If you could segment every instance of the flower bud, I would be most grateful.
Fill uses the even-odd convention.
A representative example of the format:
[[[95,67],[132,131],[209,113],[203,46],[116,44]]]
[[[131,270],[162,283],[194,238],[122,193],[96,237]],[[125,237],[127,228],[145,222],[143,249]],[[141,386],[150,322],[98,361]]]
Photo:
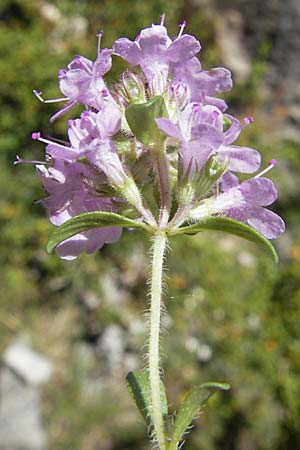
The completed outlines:
[[[218,160],[217,157],[213,155],[208,160],[201,170],[199,174],[196,178],[195,185],[196,183],[196,192],[198,197],[201,197],[208,193],[216,183],[223,175],[227,167],[227,158],[221,164]]]

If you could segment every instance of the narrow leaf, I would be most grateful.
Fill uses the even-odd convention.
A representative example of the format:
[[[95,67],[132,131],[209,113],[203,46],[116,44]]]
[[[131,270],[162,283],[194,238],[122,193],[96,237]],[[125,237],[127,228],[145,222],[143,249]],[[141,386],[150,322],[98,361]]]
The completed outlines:
[[[218,383],[211,382],[195,386],[189,391],[182,403],[177,414],[173,429],[171,440],[167,450],[176,450],[184,434],[190,425],[193,419],[200,413],[208,399],[218,390],[227,390],[231,387],[226,383]]]
[[[136,370],[127,374],[126,380],[128,389],[135,402],[137,407],[141,413],[147,425],[152,425],[151,416],[151,395],[149,374],[147,372],[140,370]],[[163,384],[161,381],[161,393],[162,411],[164,416],[167,416],[168,412],[167,399],[165,389]]]
[[[210,230],[211,231],[219,231],[228,233],[242,238],[257,244],[262,248],[270,253],[276,263],[278,260],[277,254],[273,246],[267,238],[253,228],[243,223],[237,221],[233,219],[225,217],[211,217],[202,221],[195,223],[191,225],[182,227],[170,232],[171,235],[182,234],[182,233],[189,234],[195,234],[199,232]]]
[[[60,226],[51,234],[46,246],[46,249],[48,253],[52,252],[58,244],[71,237],[79,233],[92,229],[106,227],[121,227],[144,228],[146,227],[142,222],[138,222],[119,215],[114,213],[106,212],[87,212],[70,219]]]

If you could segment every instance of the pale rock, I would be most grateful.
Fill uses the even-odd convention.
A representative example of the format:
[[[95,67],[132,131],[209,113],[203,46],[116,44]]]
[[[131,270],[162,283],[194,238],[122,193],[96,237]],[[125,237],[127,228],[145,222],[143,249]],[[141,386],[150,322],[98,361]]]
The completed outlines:
[[[40,400],[39,388],[35,385],[31,385],[27,383],[15,373],[7,367],[3,366],[0,371],[0,450],[45,450],[47,441],[46,434],[41,423]]]
[[[16,373],[21,378],[28,383],[37,385],[47,381],[50,377],[53,369],[52,363],[46,358],[40,355],[31,349],[29,345],[21,341],[16,341],[9,346],[5,351],[3,355],[3,360],[4,364]]]
[[[127,344],[127,340],[124,332],[120,326],[115,324],[110,324],[112,325],[107,326],[101,336],[100,336],[96,351],[99,356],[103,356],[107,359],[108,366],[110,373],[112,373],[119,369],[125,350]]]

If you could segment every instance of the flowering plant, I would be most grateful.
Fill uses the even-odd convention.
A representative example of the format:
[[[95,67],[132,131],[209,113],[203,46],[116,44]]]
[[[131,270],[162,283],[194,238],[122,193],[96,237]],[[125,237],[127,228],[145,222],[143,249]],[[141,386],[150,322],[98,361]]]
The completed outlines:
[[[149,428],[151,437],[160,450],[176,450],[192,420],[210,396],[218,389],[227,390],[229,386],[223,383],[208,383],[193,387],[183,401],[174,422],[168,414],[168,403],[160,372],[159,345],[162,298],[163,262],[168,240],[178,234],[192,234],[210,230],[226,232],[256,242],[271,253],[276,261],[276,253],[269,240],[276,238],[284,231],[284,222],[277,214],[265,208],[276,200],[277,194],[273,181],[263,176],[277,163],[273,159],[267,168],[257,173],[261,163],[259,151],[251,148],[233,145],[243,128],[251,124],[252,118],[247,116],[242,123],[236,118],[226,113],[227,104],[216,95],[230,90],[232,86],[231,74],[226,68],[203,70],[196,55],[201,47],[198,39],[184,33],[185,24],[181,24],[178,36],[173,40],[168,37],[163,15],[160,24],[141,31],[134,41],[124,38],[118,39],[110,49],[100,49],[101,32],[98,37],[99,42],[96,60],[92,61],[82,56],[77,56],[58,75],[60,89],[64,97],[52,100],[44,100],[41,92],[33,91],[37,98],[43,102],[66,102],[50,120],[55,120],[80,102],[86,108],[80,117],[68,121],[68,142],[45,138],[38,132],[33,132],[32,138],[46,144],[45,161],[33,161],[47,195],[41,202],[48,209],[51,222],[58,227],[51,235],[47,245],[49,253],[55,249],[62,259],[72,260],[82,252],[94,253],[105,244],[114,242],[120,238],[123,228],[140,230],[147,234],[153,242],[150,291],[150,314],[148,368],[143,371],[130,372],[127,377],[128,387]],[[103,78],[112,67],[112,54],[127,61],[128,68],[120,77],[120,81],[109,86]],[[256,174],[241,183],[235,173]],[[18,157],[16,163],[27,162]]]

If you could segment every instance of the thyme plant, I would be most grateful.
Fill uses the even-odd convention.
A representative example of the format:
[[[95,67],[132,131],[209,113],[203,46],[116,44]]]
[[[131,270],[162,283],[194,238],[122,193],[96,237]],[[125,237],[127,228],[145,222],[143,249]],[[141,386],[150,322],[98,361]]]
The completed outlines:
[[[276,238],[284,231],[284,222],[277,214],[265,208],[276,200],[277,193],[273,182],[264,176],[277,162],[272,159],[268,167],[258,172],[261,161],[259,152],[255,149],[233,145],[243,128],[251,124],[252,118],[247,116],[242,123],[236,118],[225,112],[228,106],[218,95],[232,88],[231,73],[222,67],[203,71],[197,55],[201,47],[197,38],[184,33],[185,24],[181,24],[178,36],[173,40],[168,36],[162,15],[161,23],[142,30],[133,41],[123,37],[114,42],[111,49],[101,49],[101,32],[98,36],[98,50],[95,62],[78,55],[58,75],[59,87],[64,97],[45,101],[41,92],[34,91],[35,96],[44,103],[62,102],[63,106],[50,120],[56,120],[79,102],[85,108],[80,117],[68,121],[68,140],[64,142],[43,137],[40,132],[33,132],[32,138],[46,144],[45,161],[25,161],[18,157],[16,162],[33,162],[47,195],[41,202],[48,209],[50,220],[57,228],[50,237],[47,246],[49,253],[55,249],[61,258],[71,261],[82,252],[94,253],[105,244],[112,243],[119,239],[124,228],[144,232],[152,242],[148,368],[128,373],[127,382],[129,389],[149,428],[150,437],[160,450],[176,450],[181,443],[185,432],[208,398],[218,389],[227,390],[230,386],[220,383],[209,383],[192,387],[179,408],[175,420],[170,418],[167,398],[160,370],[160,337],[164,257],[167,245],[175,235],[194,234],[211,230],[226,232],[255,242],[266,249],[276,261],[276,253],[269,240]],[[112,67],[112,55],[127,61],[128,69],[120,75],[120,81],[109,86],[103,78]],[[236,173],[249,174],[245,181],[240,182]]]

